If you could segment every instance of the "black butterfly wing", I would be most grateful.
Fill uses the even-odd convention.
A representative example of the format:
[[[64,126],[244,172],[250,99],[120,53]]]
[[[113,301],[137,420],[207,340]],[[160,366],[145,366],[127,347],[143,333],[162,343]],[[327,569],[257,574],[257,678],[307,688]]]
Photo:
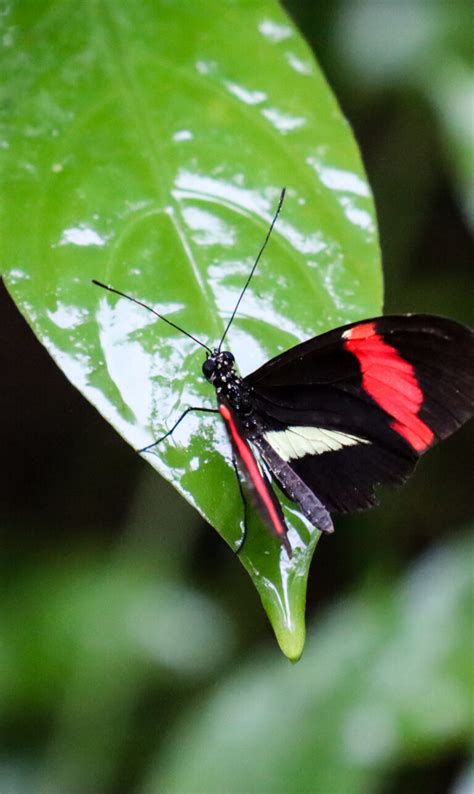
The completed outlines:
[[[472,331],[453,321],[428,315],[383,316],[348,325],[307,341],[272,359],[245,379],[245,384],[253,389],[253,400],[259,425],[256,443],[278,482],[288,491],[286,483],[291,469],[311,492],[319,498],[328,511],[347,512],[376,504],[373,489],[376,484],[405,481],[421,454],[437,441],[451,434],[473,414],[474,374],[474,345]],[[291,497],[302,506],[298,492]]]

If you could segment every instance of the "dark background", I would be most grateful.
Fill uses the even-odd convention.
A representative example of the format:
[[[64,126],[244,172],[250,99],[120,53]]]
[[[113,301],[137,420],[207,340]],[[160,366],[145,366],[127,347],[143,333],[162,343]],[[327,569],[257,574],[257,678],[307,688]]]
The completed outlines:
[[[56,771],[65,791],[135,791],[153,759],[159,757],[161,741],[179,717],[200,701],[217,681],[221,684],[251,654],[278,653],[271,631],[249,579],[221,539],[130,449],[63,376],[33,335],[2,287],[0,293],[1,416],[2,498],[0,507],[2,532],[0,686],[2,692],[0,769],[8,769],[17,791],[33,791],[25,781]],[[433,96],[434,70],[466,56],[465,4],[392,2],[388,20],[380,9],[383,3],[300,2],[285,4],[315,52],[359,142],[377,207],[386,283],[385,312],[421,311],[443,314],[473,324],[472,244],[466,186],[449,123]],[[308,596],[309,619],[372,577],[395,581],[424,551],[463,533],[472,516],[472,483],[467,475],[473,435],[468,428],[431,452],[404,489],[384,493],[383,506],[363,516],[338,519],[336,536],[319,544]],[[122,728],[114,727],[116,695],[79,715],[72,702],[96,690],[100,701],[106,677],[100,666],[120,657],[121,643],[113,639],[111,648],[83,662],[84,680],[78,681],[75,659],[84,657],[84,646],[76,631],[88,631],[93,611],[111,610],[111,632],[118,621],[122,574],[137,551],[128,539],[131,525],[152,526],[159,515],[160,533],[144,530],[148,558],[160,573],[170,565],[178,583],[201,596],[206,610],[220,604],[216,618],[232,627],[221,635],[221,659],[199,661],[199,638],[194,641],[199,663],[175,670],[169,660],[153,656],[132,676],[129,649],[124,650]],[[383,780],[382,792],[448,792],[464,766],[468,751],[456,746],[428,759],[410,758]],[[389,48],[398,5],[399,28],[421,26],[418,45],[432,57],[429,67],[404,48],[390,68],[383,64],[383,40]],[[90,725],[101,726],[107,737],[100,751],[86,740]],[[347,27],[357,32],[349,48],[342,45]],[[357,7],[365,15],[357,29]],[[425,11],[432,18],[426,34]],[[65,602],[64,621],[57,619]]]

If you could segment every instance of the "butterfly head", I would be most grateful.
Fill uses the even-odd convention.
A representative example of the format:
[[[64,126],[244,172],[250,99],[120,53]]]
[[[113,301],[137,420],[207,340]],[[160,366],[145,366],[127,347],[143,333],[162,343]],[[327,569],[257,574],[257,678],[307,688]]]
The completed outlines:
[[[207,380],[215,386],[221,381],[225,383],[227,378],[235,373],[235,359],[232,353],[228,351],[222,351],[214,350],[212,354],[207,357],[203,364],[202,369],[204,375]]]
[[[228,351],[223,351],[215,350],[208,357],[204,363],[202,368],[205,378],[214,386],[219,401],[227,401],[237,413],[243,416],[247,416],[253,411],[253,406],[250,391],[236,371],[234,356]]]

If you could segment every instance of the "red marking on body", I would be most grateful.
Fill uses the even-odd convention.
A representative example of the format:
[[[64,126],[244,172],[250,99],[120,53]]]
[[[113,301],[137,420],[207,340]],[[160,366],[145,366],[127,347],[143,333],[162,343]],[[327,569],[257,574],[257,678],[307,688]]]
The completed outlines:
[[[343,346],[359,360],[362,376],[362,387],[374,400],[379,406],[393,417],[395,421],[391,423],[391,427],[404,438],[416,451],[421,452],[431,444],[434,438],[433,431],[417,416],[423,402],[423,393],[418,383],[413,366],[400,356],[397,349],[385,342],[382,336],[377,333],[374,323],[362,323],[347,331]]]
[[[219,405],[219,411],[228,426],[231,437],[256,489],[264,504],[268,513],[276,533],[286,539],[286,530],[268,493],[267,488],[254,457],[247,443],[239,433],[232,416],[231,412],[226,405]]]

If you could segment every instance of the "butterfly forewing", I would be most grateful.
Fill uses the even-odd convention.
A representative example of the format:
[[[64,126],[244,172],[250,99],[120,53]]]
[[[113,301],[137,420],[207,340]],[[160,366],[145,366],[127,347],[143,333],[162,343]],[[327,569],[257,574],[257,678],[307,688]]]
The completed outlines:
[[[261,439],[260,450],[279,483],[282,476],[271,463],[271,449],[321,501],[328,511],[347,512],[376,504],[373,489],[376,484],[404,481],[412,470],[419,456],[434,443],[450,434],[473,414],[474,349],[472,332],[453,321],[427,315],[408,315],[376,318],[345,326],[298,345],[273,359],[243,380],[253,391],[254,408],[259,419]],[[297,494],[295,500],[302,506]]]

